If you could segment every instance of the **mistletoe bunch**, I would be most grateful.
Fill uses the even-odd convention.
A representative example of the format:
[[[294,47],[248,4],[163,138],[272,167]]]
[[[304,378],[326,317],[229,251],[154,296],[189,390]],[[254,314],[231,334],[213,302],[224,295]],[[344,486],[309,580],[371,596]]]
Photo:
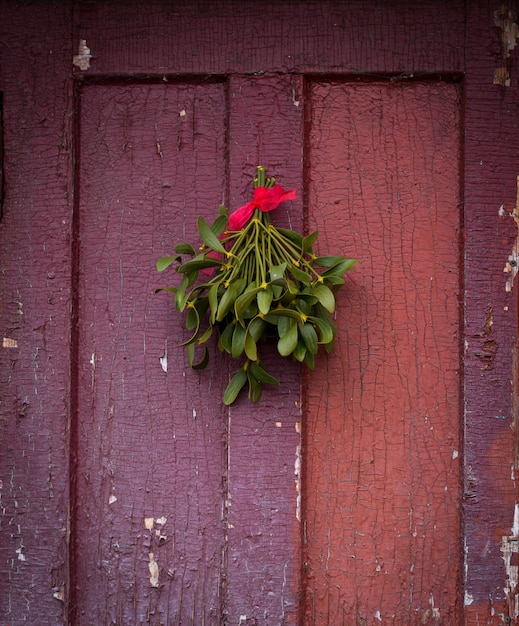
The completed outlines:
[[[266,178],[263,167],[258,167],[253,200],[228,216],[225,207],[221,206],[218,218],[209,226],[201,216],[196,223],[202,244],[197,251],[191,243],[179,243],[175,248],[176,256],[161,257],[156,263],[159,273],[175,263],[176,273],[182,276],[179,286],[159,289],[174,293],[176,310],[186,313],[185,323],[192,336],[181,345],[187,347],[189,365],[194,369],[204,369],[210,360],[206,343],[216,331],[219,349],[226,352],[234,359],[241,359],[242,364],[231,379],[224,393],[224,403],[228,405],[234,402],[242,388],[248,383],[248,396],[254,403],[260,399],[264,384],[278,385],[279,381],[268,373],[259,355],[263,342],[275,340],[281,357],[292,357],[313,369],[315,356],[320,344],[329,352],[333,347],[336,330],[332,317],[335,309],[335,292],[344,282],[343,276],[357,261],[340,256],[315,256],[313,248],[318,232],[303,236],[291,230],[274,227],[268,214],[283,201],[295,198],[295,190],[286,191],[271,178]]]

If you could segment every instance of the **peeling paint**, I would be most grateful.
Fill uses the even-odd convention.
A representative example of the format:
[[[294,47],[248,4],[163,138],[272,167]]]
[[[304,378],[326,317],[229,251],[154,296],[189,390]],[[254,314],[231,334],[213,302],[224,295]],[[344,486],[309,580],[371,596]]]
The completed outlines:
[[[149,562],[148,566],[150,575],[150,585],[155,588],[159,587],[159,567],[157,562],[154,557],[154,553],[150,551],[149,556]]]
[[[431,593],[429,602],[431,607],[431,612],[432,618],[436,620],[440,619],[440,610],[437,606],[436,608],[433,595]]]
[[[300,523],[301,519],[301,474],[302,464],[301,447],[301,443],[298,443],[296,447],[296,456],[295,461],[294,468],[296,491],[296,518]],[[301,431],[301,424],[298,422],[296,422],[295,429],[299,435]]]
[[[507,597],[508,611],[509,616],[515,618],[519,617],[519,529],[519,504],[515,503],[513,523],[511,530],[511,536],[502,536],[501,549],[502,557],[505,563],[506,577],[504,587],[504,591]]]
[[[163,354],[159,359],[160,364],[162,369],[166,374],[168,370],[168,366],[167,345],[167,340],[166,340]]]
[[[73,56],[73,64],[79,68],[79,69],[84,71],[90,69],[90,60],[92,57],[90,49],[86,44],[86,40],[81,39],[79,43],[78,50],[78,54]]]
[[[516,223],[518,230],[517,236],[514,242],[511,253],[509,255],[506,263],[503,272],[508,274],[505,288],[506,292],[511,292],[513,288],[515,278],[518,272],[519,254],[519,175],[517,178],[517,194],[516,205],[513,211],[510,215]]]
[[[504,591],[508,601],[510,616],[519,617],[518,587],[519,577],[519,567],[516,565],[519,551],[519,540],[515,537],[503,536],[501,544],[501,553],[505,564],[506,576],[504,587]]]
[[[65,601],[65,589],[64,585],[59,585],[61,586],[55,587],[53,589],[53,597],[59,601],[64,603]]]
[[[494,12],[494,23],[501,31],[501,55],[506,64],[494,69],[494,84],[509,87],[510,85],[510,75],[507,62],[511,53],[517,45],[517,41],[519,37],[519,29],[515,12],[503,3],[500,8]]]

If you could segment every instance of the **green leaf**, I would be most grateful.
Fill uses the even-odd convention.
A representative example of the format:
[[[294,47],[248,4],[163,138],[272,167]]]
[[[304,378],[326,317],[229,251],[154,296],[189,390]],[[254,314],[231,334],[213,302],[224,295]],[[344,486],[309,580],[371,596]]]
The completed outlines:
[[[247,320],[254,318],[258,315],[259,310],[258,309],[257,304],[254,300],[242,314],[241,319],[239,320],[242,324]]]
[[[269,312],[273,297],[273,291],[268,287],[258,292],[257,297],[258,306],[261,313],[265,315]]]
[[[160,292],[162,291],[166,291],[175,294],[177,293],[178,289],[173,287],[165,287],[161,288],[158,288],[154,290],[154,292],[155,294]]]
[[[183,346],[187,346],[193,343],[197,338],[199,333],[200,321],[199,317],[198,312],[195,307],[190,307],[186,321],[186,327],[190,330],[194,328],[194,332],[190,338],[179,345]],[[189,325],[187,324],[189,319]]]
[[[256,343],[254,339],[250,333],[246,332],[244,343],[244,348],[246,356],[252,361],[256,361],[258,357],[257,352],[257,348]]]
[[[298,311],[291,309],[282,307],[278,307],[278,308],[271,310],[267,316],[264,317],[265,321],[273,323],[278,323],[271,318],[284,317],[289,317],[298,321],[301,320],[301,315]]]
[[[209,247],[223,254],[226,254],[226,251],[222,244],[218,238],[205,221],[203,217],[200,216],[197,221],[198,228],[202,241]]]
[[[230,354],[232,349],[232,339],[235,323],[231,323],[226,326],[223,332],[221,332],[219,340],[219,349],[226,352]]]
[[[175,251],[179,254],[183,254],[196,255],[195,249],[193,247],[190,243],[184,242],[180,243],[175,246]]]
[[[305,285],[310,285],[312,281],[309,275],[292,264],[289,269],[290,273],[292,274],[295,279],[299,281]]]
[[[318,231],[314,231],[314,232],[304,237],[302,241],[301,248],[303,253],[310,252],[312,248],[313,244],[314,244],[318,237]]]
[[[313,260],[313,263],[318,266],[321,267],[331,268],[337,265],[343,261],[346,260],[345,257],[339,256],[320,256]]]
[[[345,284],[345,280],[343,278],[332,273],[333,274],[331,274],[326,273],[322,275],[324,279],[324,284],[326,284],[334,286],[340,286],[344,284]]]
[[[286,229],[280,228],[275,229],[282,235],[287,238],[290,242],[295,243],[298,248],[302,249],[303,236],[293,231]]]
[[[239,324],[235,324],[232,339],[231,354],[232,358],[237,358],[243,353],[244,349],[245,339],[246,333],[246,329]]]
[[[200,258],[201,255],[198,257],[181,265],[177,269],[178,273],[184,273],[197,272],[204,269],[221,266],[224,264],[223,261],[215,258],[207,257]]]
[[[315,355],[318,350],[318,339],[317,334],[312,324],[313,323],[306,323],[301,323],[298,325],[300,334],[303,340],[306,347],[311,354]]]
[[[316,284],[312,289],[312,295],[316,296],[324,308],[332,315],[335,310],[335,298],[331,290],[326,286],[322,284]]]
[[[197,340],[198,344],[202,344],[208,341],[212,335],[213,329],[214,328],[211,324],[202,335]]]
[[[253,338],[257,342],[261,337],[266,326],[265,320],[260,317],[255,317],[249,324],[247,331]]]
[[[216,319],[218,321],[222,321],[229,311],[245,286],[246,284],[246,280],[241,278],[232,282],[226,290],[221,299],[218,308]]]
[[[317,329],[319,333],[320,337],[319,343],[323,344],[327,344],[334,340],[335,334],[335,327],[330,319],[326,321],[320,318],[312,316],[308,316],[308,321],[312,323]]]
[[[350,269],[358,262],[356,259],[352,259],[342,258],[342,260],[321,274],[324,276],[328,276],[332,275],[337,276],[342,276],[346,271]]]
[[[255,379],[264,384],[279,385],[279,381],[268,373],[265,369],[262,363],[256,361],[250,363],[249,368],[251,374]]]
[[[287,279],[286,283],[288,292],[292,295],[295,295],[299,293],[299,286],[291,280]]]
[[[194,328],[199,325],[200,321],[198,310],[193,306],[189,306],[185,324],[188,330],[192,330]]]
[[[223,401],[225,405],[229,405],[233,403],[237,397],[239,393],[247,381],[247,374],[243,368],[240,368],[232,378],[227,387],[224,393]]]
[[[283,279],[286,270],[287,264],[285,261],[284,263],[274,266],[270,268],[270,273],[271,281],[273,281]]]
[[[249,384],[249,391],[248,395],[249,399],[255,403],[259,401],[261,397],[262,391],[262,383],[258,381],[254,378],[250,372],[250,368],[247,371],[247,376]]]
[[[217,310],[218,306],[218,283],[214,283],[210,288],[208,294],[208,300],[210,308],[210,320],[211,324],[215,324]]]
[[[314,357],[311,353],[307,351],[304,358],[304,362],[307,367],[311,370],[313,370],[315,365]]]
[[[283,290],[281,286],[276,284],[270,284],[273,294],[273,296],[274,300],[278,300],[282,295],[283,294]]]
[[[300,362],[303,362],[306,355],[307,349],[303,341],[299,340],[296,347],[292,353],[295,359]]]
[[[178,311],[182,312],[186,305],[188,298],[189,300],[190,293],[186,294],[186,290],[196,279],[196,272],[194,275],[189,273],[184,275],[179,286],[175,295],[175,305]]]
[[[221,215],[215,220],[211,226],[211,230],[217,237],[222,234],[227,224],[228,218],[226,213]]]
[[[301,309],[303,313],[308,314],[310,313],[309,307],[311,307],[318,302],[318,298],[311,293],[306,290],[304,292],[300,292],[296,300],[296,305]]]
[[[156,268],[158,272],[161,272],[168,268],[171,264],[177,260],[177,257],[167,256],[159,258],[156,262]]]
[[[204,369],[207,365],[209,361],[209,354],[208,350],[206,346],[204,346],[204,354],[202,358],[198,363],[194,363],[195,355],[195,344],[190,344],[187,348],[188,360],[190,367],[194,370],[199,370]]]
[[[278,331],[279,337],[281,337],[287,333],[288,333],[290,329],[294,323],[294,318],[286,316],[283,316],[279,318],[278,327]]]
[[[234,309],[236,318],[241,318],[244,312],[255,298],[259,291],[261,291],[261,287],[259,288],[253,287],[255,288],[245,290],[236,300],[234,304]]]
[[[297,346],[298,336],[298,330],[297,324],[294,320],[290,320],[290,324],[287,330],[282,335],[281,328],[279,331],[280,338],[277,345],[278,351],[281,356],[287,356],[291,354]],[[285,319],[283,318],[280,319],[280,325],[282,319]]]

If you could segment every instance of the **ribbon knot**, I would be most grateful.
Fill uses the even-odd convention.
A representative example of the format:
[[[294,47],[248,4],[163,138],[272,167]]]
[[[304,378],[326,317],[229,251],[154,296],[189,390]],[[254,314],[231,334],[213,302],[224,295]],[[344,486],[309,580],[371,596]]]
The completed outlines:
[[[227,231],[237,231],[242,229],[252,216],[256,208],[263,212],[267,212],[277,208],[281,202],[288,200],[292,200],[296,198],[296,193],[295,189],[285,191],[278,183],[272,187],[268,187],[261,186],[255,187],[253,200],[244,205],[232,213],[229,217],[227,227]]]

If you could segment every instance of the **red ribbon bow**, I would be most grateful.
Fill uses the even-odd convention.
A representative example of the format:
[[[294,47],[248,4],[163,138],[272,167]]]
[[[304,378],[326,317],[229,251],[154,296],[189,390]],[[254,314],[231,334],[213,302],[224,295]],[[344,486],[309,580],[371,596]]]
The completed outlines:
[[[277,208],[282,201],[296,199],[296,193],[295,189],[286,191],[278,184],[268,188],[263,186],[255,187],[253,200],[249,202],[232,213],[228,219],[227,228],[228,231],[237,231],[242,229],[249,220],[253,214],[256,207],[263,212],[267,212]]]

